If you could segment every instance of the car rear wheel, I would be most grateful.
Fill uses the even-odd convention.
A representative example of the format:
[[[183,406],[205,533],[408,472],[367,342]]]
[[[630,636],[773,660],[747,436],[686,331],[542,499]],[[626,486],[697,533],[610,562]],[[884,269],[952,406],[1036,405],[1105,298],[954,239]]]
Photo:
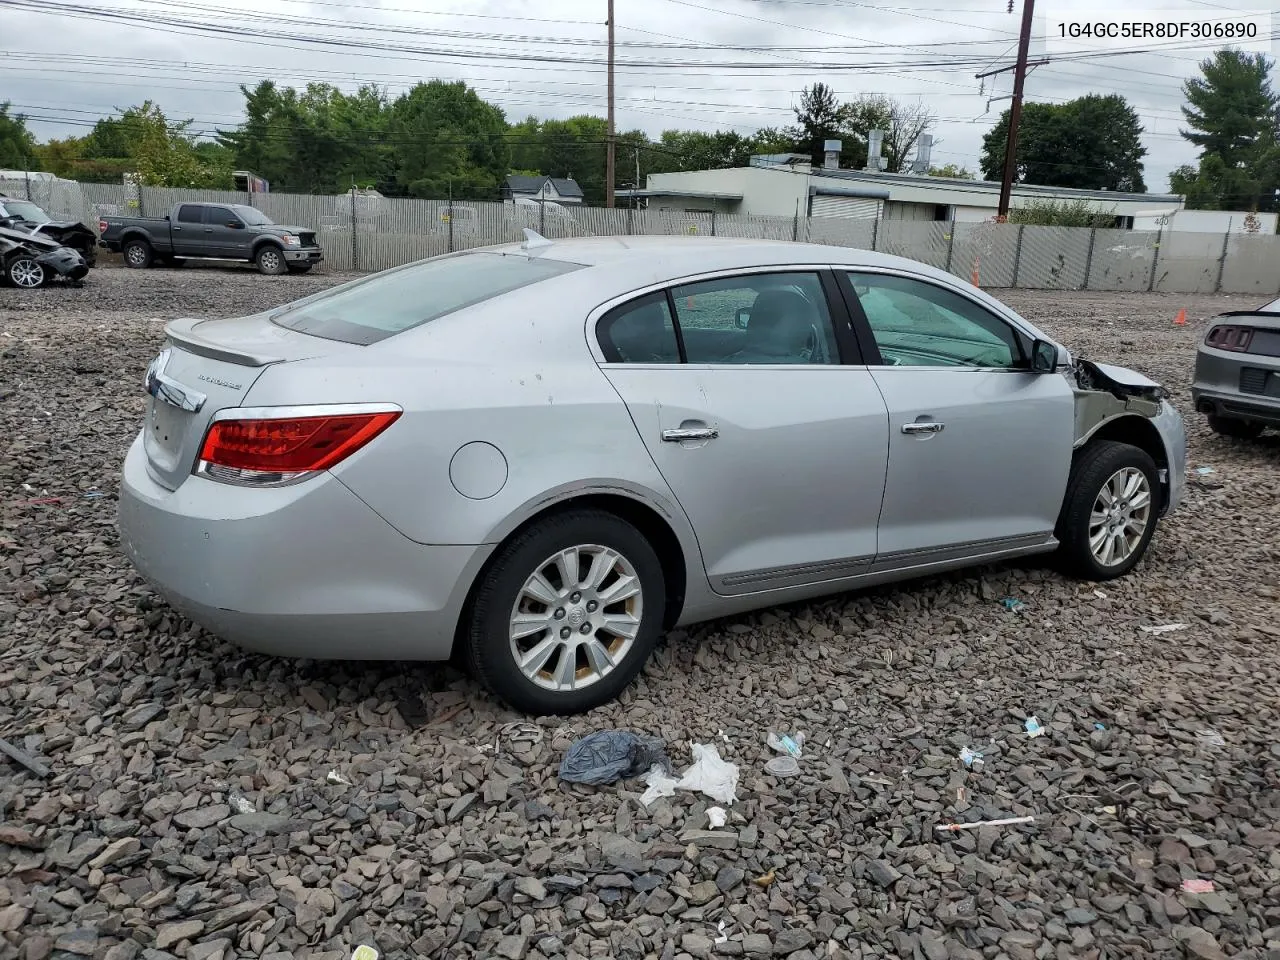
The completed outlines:
[[[9,259],[5,265],[5,276],[8,283],[15,287],[26,289],[35,289],[45,285],[50,277],[46,268],[30,256],[20,254]]]
[[[154,256],[151,246],[143,240],[131,240],[124,245],[122,252],[126,265],[131,268],[142,269],[149,267],[153,263]]]
[[[565,715],[585,711],[614,699],[637,677],[660,635],[666,600],[665,583],[659,557],[644,536],[630,524],[609,513],[597,510],[579,510],[550,517],[530,527],[503,546],[473,599],[470,623],[462,638],[470,671],[496,695],[519,710],[538,715]]]
[[[288,268],[282,252],[279,248],[272,245],[266,245],[259,249],[255,257],[255,262],[260,273],[267,275],[276,275],[283,274]]]
[[[1249,440],[1255,439],[1261,435],[1265,429],[1263,424],[1209,413],[1207,417],[1208,425],[1212,431],[1222,436],[1230,438]]]
[[[1114,579],[1130,572],[1146,553],[1158,521],[1161,492],[1156,464],[1146,452],[1132,445],[1103,440],[1086,448],[1073,468],[1058,529],[1062,559],[1068,572],[1087,580],[1103,581]]]

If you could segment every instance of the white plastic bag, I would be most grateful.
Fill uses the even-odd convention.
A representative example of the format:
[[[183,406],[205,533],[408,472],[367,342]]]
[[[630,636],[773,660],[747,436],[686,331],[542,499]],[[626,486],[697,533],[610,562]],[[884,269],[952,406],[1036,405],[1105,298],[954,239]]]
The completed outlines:
[[[710,744],[692,744],[694,763],[683,774],[677,785],[678,788],[699,791],[722,803],[731,804],[736,800],[736,788],[739,778],[739,769],[737,765],[725,761],[719,756],[717,748]]]
[[[673,796],[680,781],[668,775],[661,764],[654,764],[648,772],[641,778],[648,784],[648,788],[640,798],[640,802],[647,807],[651,803],[658,798]]]

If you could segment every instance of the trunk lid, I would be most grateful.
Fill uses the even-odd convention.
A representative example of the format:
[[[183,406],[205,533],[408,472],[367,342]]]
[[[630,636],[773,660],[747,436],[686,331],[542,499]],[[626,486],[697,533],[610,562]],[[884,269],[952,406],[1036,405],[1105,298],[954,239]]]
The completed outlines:
[[[349,349],[347,345],[321,339],[276,326],[263,314],[222,320],[178,319],[166,325],[166,346],[149,367],[144,381],[148,395],[142,436],[150,470],[155,480],[169,489],[177,489],[191,473],[211,419],[217,411],[241,405],[250,388],[269,367]]]

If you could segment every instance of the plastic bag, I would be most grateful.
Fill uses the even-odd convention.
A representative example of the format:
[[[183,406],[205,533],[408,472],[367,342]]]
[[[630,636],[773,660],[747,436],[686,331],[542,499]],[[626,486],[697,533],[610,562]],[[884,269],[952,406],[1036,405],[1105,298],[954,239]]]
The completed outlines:
[[[679,781],[670,775],[669,771],[661,764],[655,764],[644,776],[644,781],[648,784],[648,788],[640,798],[640,804],[647,806],[658,798],[674,796]]]
[[[635,777],[657,764],[666,764],[665,746],[661,740],[625,731],[598,731],[575,741],[566,752],[559,769],[559,777],[565,781],[596,785],[608,784],[621,779]]]
[[[738,765],[724,761],[720,756],[716,747],[710,744],[692,744],[694,762],[683,774],[677,785],[679,789],[699,791],[722,803],[731,804],[736,800],[736,788],[739,777]]]

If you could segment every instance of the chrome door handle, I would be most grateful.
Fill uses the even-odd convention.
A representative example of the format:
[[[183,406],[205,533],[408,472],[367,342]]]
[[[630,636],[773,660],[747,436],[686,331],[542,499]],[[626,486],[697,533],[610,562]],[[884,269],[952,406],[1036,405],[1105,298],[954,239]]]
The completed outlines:
[[[931,421],[929,422],[915,422],[904,424],[901,429],[904,434],[936,434],[943,431],[945,424],[940,422]]]
[[[662,441],[667,442],[678,442],[698,440],[709,440],[717,438],[720,432],[714,427],[704,427],[702,428],[680,428],[666,429],[662,431]]]

